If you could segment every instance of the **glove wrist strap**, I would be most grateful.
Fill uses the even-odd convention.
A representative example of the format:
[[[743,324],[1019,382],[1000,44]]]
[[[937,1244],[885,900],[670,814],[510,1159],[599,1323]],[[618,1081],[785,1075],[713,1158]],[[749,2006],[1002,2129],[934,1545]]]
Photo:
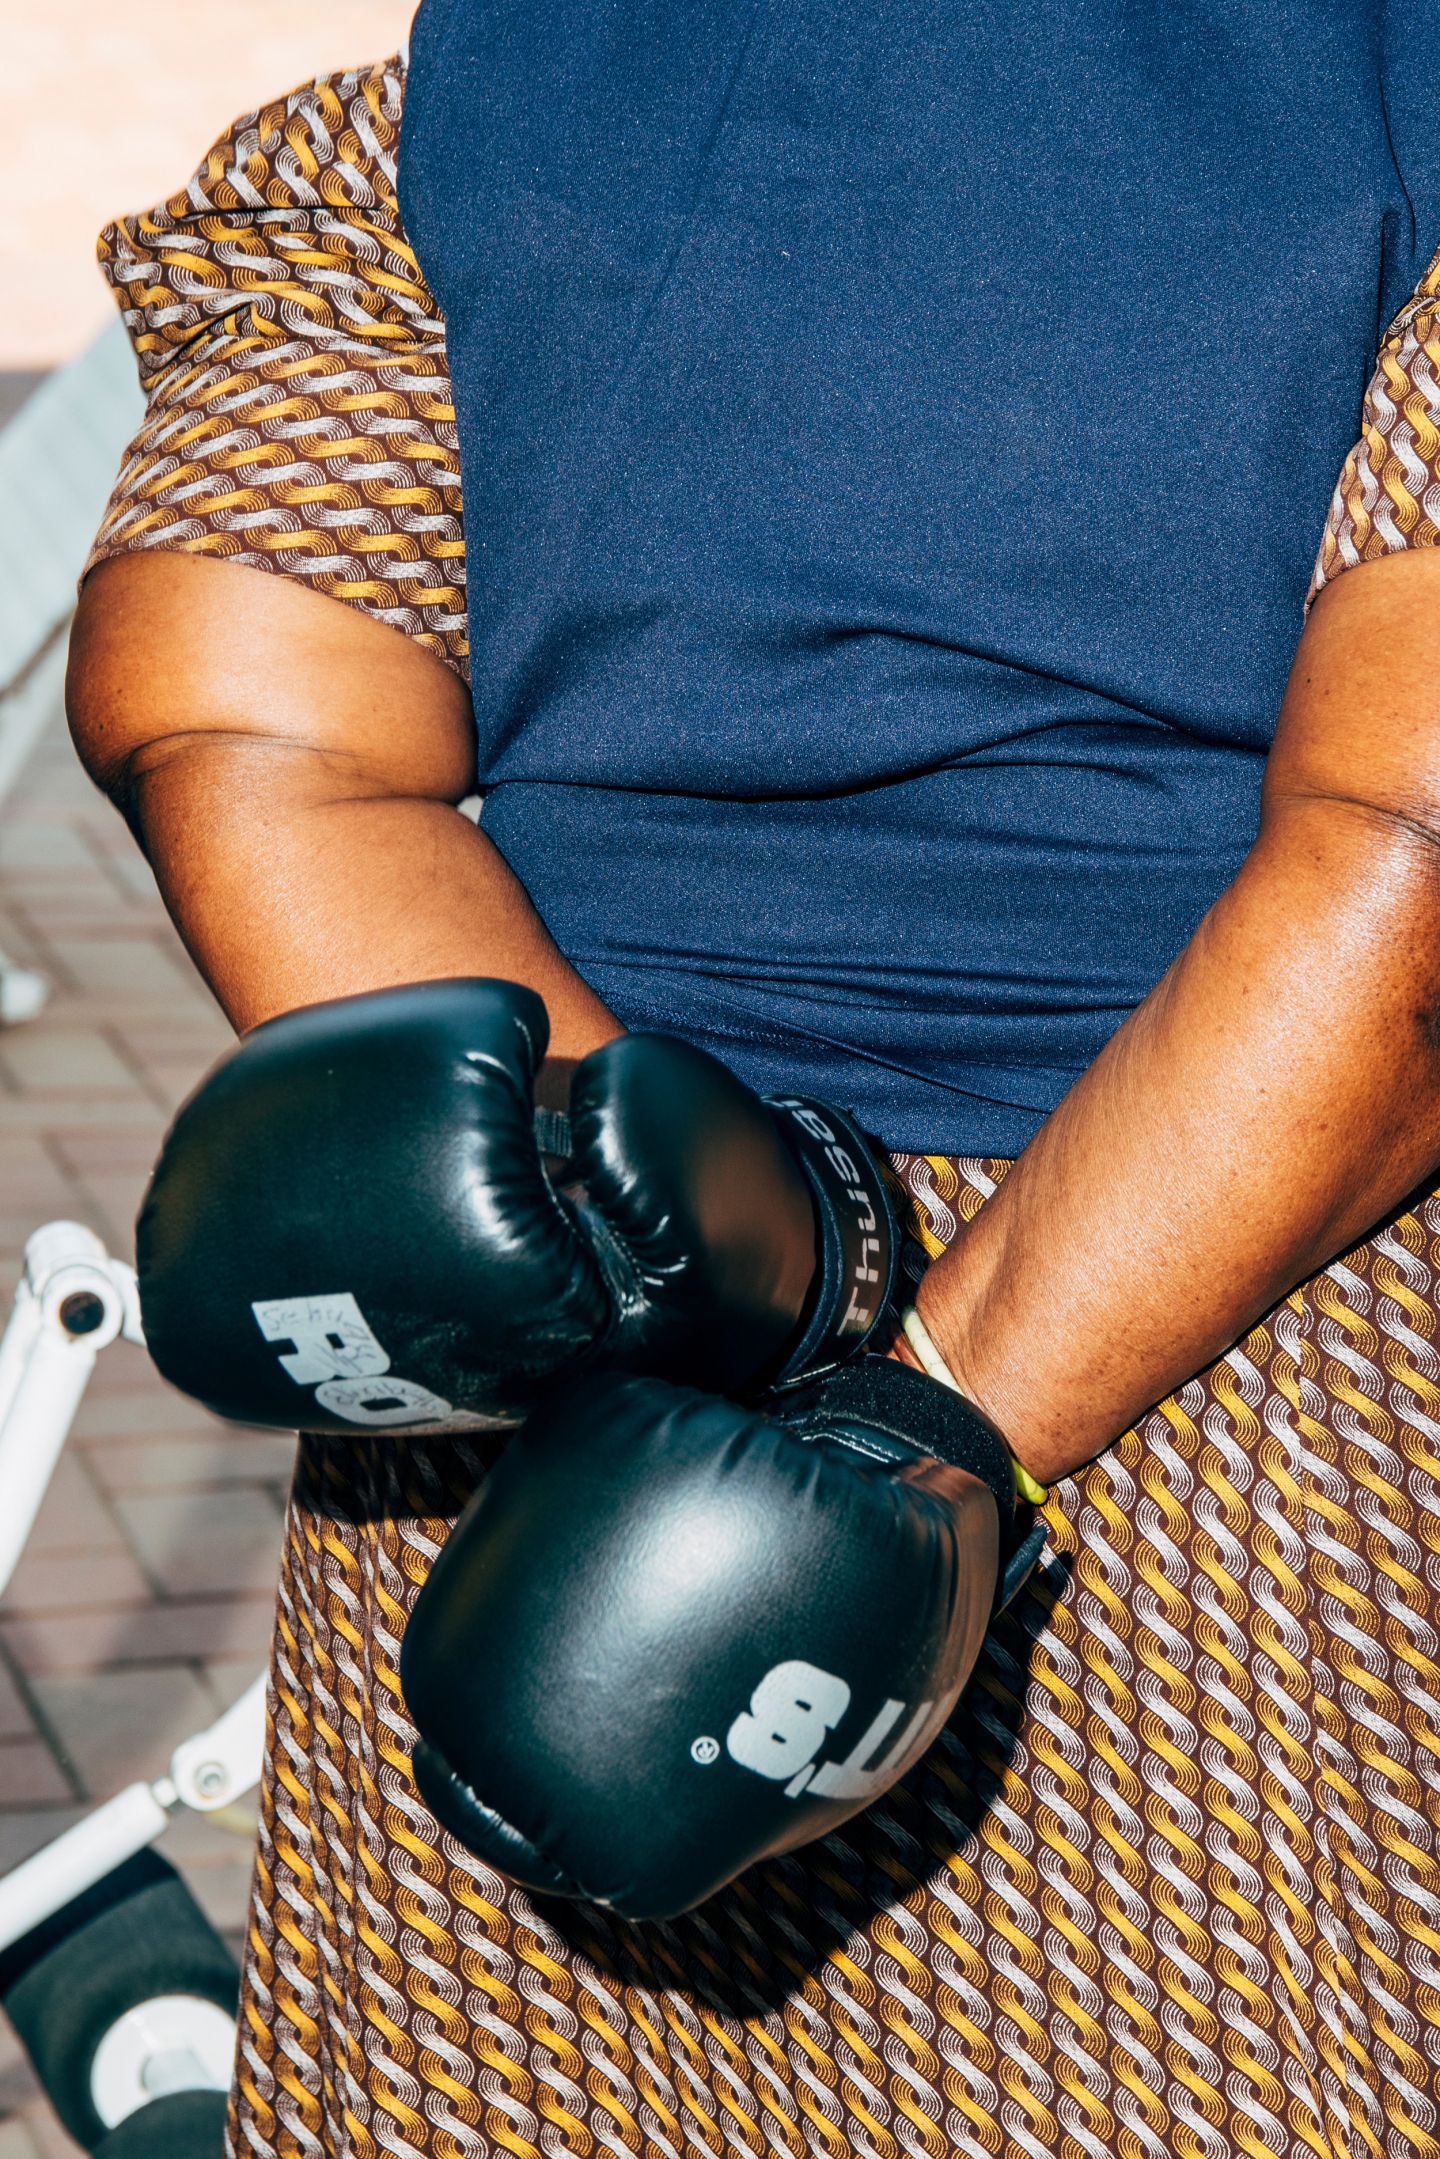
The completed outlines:
[[[808,1180],[816,1215],[818,1264],[808,1319],[781,1369],[767,1383],[774,1388],[803,1385],[838,1367],[862,1349],[880,1323],[892,1293],[898,1264],[900,1237],[881,1168],[857,1122],[837,1106],[807,1096],[763,1097],[784,1141]]]
[[[567,1112],[537,1106],[533,1112],[533,1127],[537,1149],[542,1153],[568,1159],[572,1152],[571,1120]]]
[[[902,1311],[901,1322],[906,1338],[925,1372],[933,1379],[965,1399],[961,1388],[941,1356],[914,1304]],[[1022,1498],[1037,1506],[1044,1505],[1048,1499],[1048,1492],[1011,1453],[1010,1460],[1017,1491]]]

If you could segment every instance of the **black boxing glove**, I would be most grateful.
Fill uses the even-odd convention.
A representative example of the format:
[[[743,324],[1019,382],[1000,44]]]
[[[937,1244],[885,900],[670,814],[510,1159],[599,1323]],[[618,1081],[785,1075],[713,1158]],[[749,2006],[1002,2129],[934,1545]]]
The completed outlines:
[[[514,1424],[553,1382],[587,1368],[656,1372],[728,1391],[825,1370],[864,1342],[889,1295],[897,1242],[877,1163],[844,1113],[794,1097],[765,1104],[712,1056],[664,1035],[623,1035],[579,1062],[567,1118],[534,1108],[533,1079],[549,1040],[545,1005],[533,991],[506,982],[462,979],[381,991],[294,1011],[254,1029],[181,1108],[167,1137],[137,1225],[137,1255],[146,1343],[163,1375],[221,1415],[260,1424],[328,1430]],[[552,1183],[546,1155],[570,1157]]]
[[[451,1533],[410,1618],[400,1657],[403,1694],[419,1735],[412,1761],[420,1793],[442,1826],[486,1861],[535,1890],[602,1902],[628,1918],[666,1918],[693,1907],[755,1861],[822,1836],[888,1788],[928,1747],[969,1677],[993,1611],[1015,1591],[1038,1557],[1045,1532],[1016,1500],[1009,1454],[993,1430],[954,1393],[903,1365],[872,1355],[761,1412],[652,1379],[585,1379],[546,1401],[512,1442]]]

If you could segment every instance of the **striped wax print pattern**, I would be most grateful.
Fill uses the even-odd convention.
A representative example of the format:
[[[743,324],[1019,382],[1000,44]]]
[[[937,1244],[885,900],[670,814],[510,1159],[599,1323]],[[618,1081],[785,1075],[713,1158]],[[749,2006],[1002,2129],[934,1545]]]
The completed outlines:
[[[1438,251],[1413,295],[1386,332],[1364,400],[1361,437],[1345,461],[1331,504],[1308,599],[1344,570],[1392,552],[1437,545],[1440,536],[1440,258]]]
[[[88,565],[137,549],[177,550],[283,573],[403,630],[467,676],[464,544],[458,454],[442,320],[403,232],[396,197],[396,161],[405,74],[400,59],[315,81],[233,124],[183,190],[153,210],[109,224],[97,244],[101,268],[118,296],[149,398],[146,418],[126,455]]]
[[[1245,1340],[1052,1496],[1050,1550],[1017,1609],[994,1626],[969,1692],[928,1756],[884,1800],[822,1842],[752,1872],[682,1921],[630,1927],[596,1909],[527,1896],[441,1833],[415,1793],[397,1664],[407,1612],[483,1462],[459,1441],[303,1439],[288,1520],[274,1644],[270,1739],[229,2133],[233,2159],[609,2155],[1096,2159],[1436,2155],[1440,2050],[1440,1353],[1440,1195],[1424,1196],[1277,1308]],[[984,1202],[1006,1164],[897,1155],[912,1278]]]

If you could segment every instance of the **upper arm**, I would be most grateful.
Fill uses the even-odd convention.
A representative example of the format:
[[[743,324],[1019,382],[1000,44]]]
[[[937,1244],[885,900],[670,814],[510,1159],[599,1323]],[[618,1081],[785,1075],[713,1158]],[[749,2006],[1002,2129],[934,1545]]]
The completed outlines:
[[[343,793],[392,794],[458,802],[474,782],[474,736],[467,690],[455,673],[415,640],[288,580],[184,554],[127,554],[94,570],[83,591],[72,634],[66,701],[77,749],[92,778],[143,823],[145,782],[171,762],[201,754],[249,759],[303,756],[325,769],[327,785]],[[286,764],[283,785],[293,785],[293,766]]]
[[[331,784],[453,798],[468,788],[473,752],[468,700],[463,511],[442,321],[403,232],[394,183],[405,69],[392,61],[311,82],[234,124],[181,191],[151,211],[117,220],[100,237],[101,266],[119,298],[149,401],[93,548],[76,620],[69,691],[72,726],[87,768],[135,816],[146,776],[179,759],[272,755],[323,757]]]
[[[1265,776],[1264,805],[1267,817],[1296,801],[1327,800],[1398,822],[1427,838],[1440,838],[1440,549],[1429,547],[1380,555],[1328,585],[1311,609],[1293,664]]]
[[[1332,498],[1311,587],[1309,612],[1289,680],[1265,779],[1265,808],[1269,816],[1295,801],[1330,800],[1399,821],[1426,836],[1440,833],[1440,391],[1440,257],[1438,252],[1412,296],[1386,332],[1363,402],[1359,437],[1345,461]]]

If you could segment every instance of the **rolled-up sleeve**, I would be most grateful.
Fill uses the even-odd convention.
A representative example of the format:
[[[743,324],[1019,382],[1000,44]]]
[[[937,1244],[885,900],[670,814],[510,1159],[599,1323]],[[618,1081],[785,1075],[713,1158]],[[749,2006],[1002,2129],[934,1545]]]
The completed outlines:
[[[316,81],[235,122],[182,191],[151,211],[119,219],[100,235],[98,260],[120,303],[147,395],[147,416],[127,452],[86,569],[114,555],[142,549],[182,550],[289,576],[406,632],[467,676],[464,535],[459,463],[443,322],[403,231],[396,193],[396,157],[405,81],[400,57]]]
[[[1365,396],[1360,437],[1345,461],[1333,496],[1308,599],[1348,569],[1387,554],[1440,544],[1440,256],[1438,252],[1413,296],[1388,329]]]

